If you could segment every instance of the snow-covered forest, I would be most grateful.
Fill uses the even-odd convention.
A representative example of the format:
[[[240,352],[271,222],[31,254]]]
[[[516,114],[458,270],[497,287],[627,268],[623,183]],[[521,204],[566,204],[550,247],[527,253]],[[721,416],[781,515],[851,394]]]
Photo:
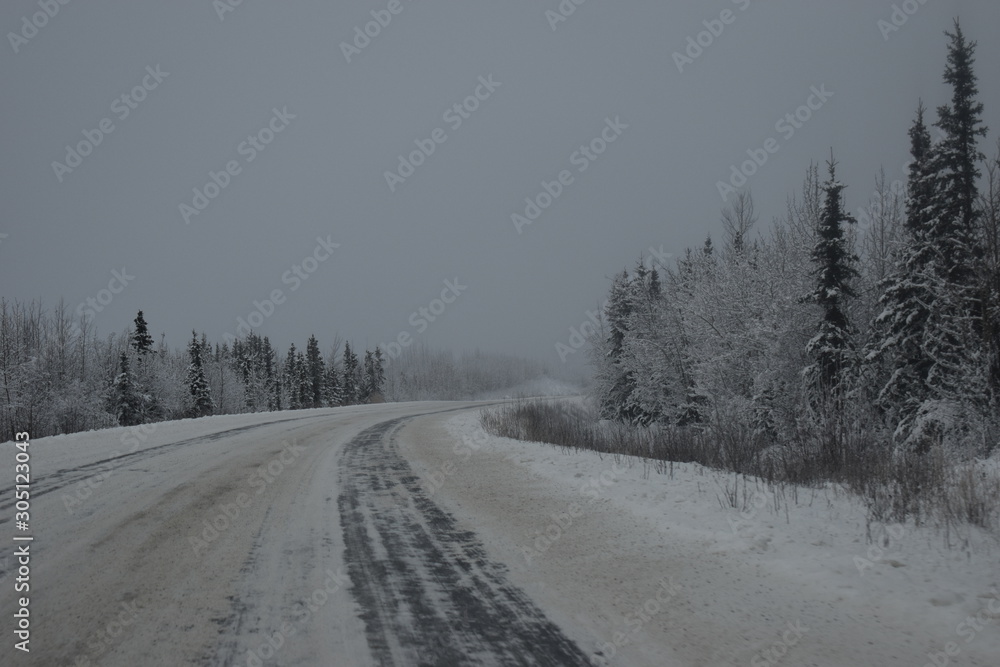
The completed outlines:
[[[605,311],[604,329],[590,338],[596,374],[594,393],[602,418],[633,425],[665,425],[705,432],[735,428],[755,442],[758,451],[776,447],[785,453],[823,457],[832,472],[844,464],[847,451],[863,442],[898,453],[923,453],[935,448],[981,457],[996,447],[1000,426],[1000,143],[989,158],[981,150],[988,140],[974,66],[975,43],[967,40],[957,22],[949,33],[944,78],[952,97],[932,113],[917,99],[908,129],[903,118],[894,140],[909,141],[908,183],[892,186],[884,173],[876,179],[873,201],[866,202],[869,183],[845,184],[837,178],[835,145],[823,163],[809,166],[801,188],[770,226],[762,226],[750,192],[733,194],[721,216],[726,236],[685,253],[670,265],[651,268],[642,261],[613,278]],[[858,216],[849,214],[848,200],[864,204]]]
[[[292,344],[287,351],[277,351],[268,338],[252,332],[231,342],[211,343],[205,334],[193,333],[184,349],[170,349],[163,340],[155,342],[141,310],[131,327],[121,333],[102,337],[90,327],[87,317],[75,318],[63,302],[48,311],[38,302],[0,302],[0,429],[10,438],[17,429],[45,435],[208,415],[339,406],[391,400],[459,399],[513,387],[545,372],[539,364],[509,356],[479,352],[460,356],[419,347],[406,350],[394,361],[378,348],[363,351],[336,337],[324,353],[316,336],[310,336],[302,348]]]

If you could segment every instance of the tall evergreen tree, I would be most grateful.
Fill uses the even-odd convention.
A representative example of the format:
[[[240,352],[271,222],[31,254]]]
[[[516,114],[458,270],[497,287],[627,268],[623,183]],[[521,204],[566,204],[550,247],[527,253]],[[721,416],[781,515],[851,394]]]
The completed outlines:
[[[288,409],[296,410],[302,408],[299,382],[298,355],[294,343],[292,343],[287,353],[283,370],[283,383],[285,387],[285,392],[288,397]]]
[[[328,407],[336,407],[343,404],[344,398],[338,373],[335,364],[331,363],[327,367],[325,375],[325,393]]]
[[[309,398],[309,403],[311,407],[316,408],[323,407],[324,401],[325,363],[319,348],[318,342],[315,336],[311,335],[307,342],[306,361],[310,385]]]
[[[117,374],[111,390],[109,408],[120,426],[132,426],[143,422],[143,403],[142,394],[130,367],[129,358],[127,352],[121,352]]]
[[[341,384],[343,393],[343,401],[345,405],[351,405],[357,403],[359,394],[358,377],[358,359],[351,349],[350,342],[345,342],[343,357],[343,371],[341,380]]]
[[[186,382],[190,396],[189,415],[195,417],[200,417],[212,414],[214,410],[214,404],[206,377],[203,360],[206,347],[204,341],[199,342],[195,331],[192,331],[192,338],[188,349],[190,360]]]
[[[154,341],[148,331],[148,326],[144,318],[142,311],[140,309],[134,321],[135,327],[131,340],[132,345],[138,354],[140,360],[151,351]]]
[[[845,300],[856,296],[851,282],[859,275],[855,267],[859,259],[850,253],[843,224],[855,222],[854,217],[844,211],[842,192],[846,186],[836,179],[836,163],[832,158],[828,163],[829,178],[823,186],[825,201],[817,232],[817,241],[810,257],[815,265],[816,287],[805,299],[823,308],[823,315],[816,334],[807,344],[806,350],[815,360],[815,365],[809,370],[821,395],[839,395],[843,387],[843,373],[852,363],[854,347],[854,331],[846,313]]]
[[[882,310],[874,324],[876,333],[867,357],[870,362],[883,362],[885,373],[879,383],[876,404],[904,425],[928,396],[927,382],[931,361],[924,348],[924,338],[931,309],[934,303],[933,280],[928,271],[935,253],[930,241],[930,220],[934,205],[935,193],[931,160],[932,142],[924,117],[925,110],[922,103],[918,105],[916,118],[909,131],[911,159],[908,170],[908,182],[903,247],[892,274],[881,286],[883,291],[879,300]]]

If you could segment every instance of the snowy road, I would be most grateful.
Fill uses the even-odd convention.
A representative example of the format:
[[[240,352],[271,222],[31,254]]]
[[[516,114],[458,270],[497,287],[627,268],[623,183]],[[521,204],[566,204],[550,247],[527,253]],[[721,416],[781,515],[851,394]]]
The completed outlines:
[[[13,650],[14,580],[13,447],[0,448],[0,470],[11,472],[0,486],[0,665],[302,665],[637,665],[925,665],[996,665],[1000,647],[1000,608],[995,543],[979,541],[970,551],[934,548],[938,534],[905,526],[875,552],[864,540],[865,524],[852,499],[815,490],[737,515],[720,506],[719,495],[730,477],[692,465],[676,465],[673,475],[645,475],[642,466],[553,447],[486,437],[477,427],[478,404],[442,402],[385,405],[209,418],[160,424],[143,432],[117,429],[36,440],[32,445],[30,654]]]
[[[30,655],[12,650],[8,641],[0,653],[0,664],[65,665],[338,665],[585,664],[586,658],[530,600],[504,578],[504,565],[488,560],[474,533],[460,526],[428,498],[395,448],[394,434],[417,414],[453,412],[459,404],[417,403],[177,422],[159,425],[134,452],[111,452],[132,439],[120,429],[39,440],[33,446]],[[0,493],[0,535],[12,534],[12,493],[9,486]],[[13,618],[12,567],[5,567],[2,595],[2,618]],[[0,564],[10,566],[12,549],[3,550]]]

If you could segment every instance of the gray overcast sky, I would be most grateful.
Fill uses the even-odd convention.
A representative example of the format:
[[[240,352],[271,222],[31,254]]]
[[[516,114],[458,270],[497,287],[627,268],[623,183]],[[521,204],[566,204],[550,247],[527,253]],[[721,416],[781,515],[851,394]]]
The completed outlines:
[[[968,36],[979,41],[977,70],[992,143],[1000,130],[998,81],[1000,4],[992,0],[897,2],[916,12],[897,30],[883,33],[878,20],[891,21],[894,3],[887,0],[720,0],[682,3],[645,0],[587,0],[553,30],[545,11],[558,11],[559,0],[401,0],[401,11],[348,63],[341,47],[391,2],[245,1],[221,16],[209,0],[69,2],[36,31],[23,25],[40,9],[35,0],[8,0],[0,8],[0,84],[3,96],[0,293],[7,298],[65,300],[71,308],[102,291],[122,267],[134,278],[93,321],[101,333],[122,330],[142,308],[155,334],[180,347],[194,327],[218,341],[277,288],[285,298],[257,330],[283,347],[315,333],[326,346],[337,332],[369,348],[405,333],[434,346],[521,352],[561,365],[554,349],[605,295],[610,277],[652,246],[674,254],[720,233],[718,181],[773,136],[779,148],[749,180],[764,224],[780,212],[811,160],[823,160],[834,146],[852,211],[865,202],[881,164],[896,178],[907,157],[906,131],[920,96],[932,110],[948,98],[941,80],[952,17],[960,16]],[[542,215],[519,233],[510,219],[568,169],[573,180]],[[447,137],[392,193],[384,175],[438,128]],[[814,85],[834,93],[794,134],[775,129],[776,121],[806,102]],[[56,174],[52,164],[98,129],[105,118],[115,128],[70,172]],[[466,288],[424,332],[410,314],[430,304],[455,277]],[[232,160],[237,174],[187,225],[181,211]],[[680,72],[673,57],[727,9],[721,34]],[[578,149],[601,135],[609,117],[629,126],[582,172]],[[315,252],[318,236],[341,245],[301,283],[284,274]],[[478,77],[500,83],[459,126],[445,111],[477,92],[486,97]],[[252,159],[248,135],[258,135],[283,109],[295,117]],[[138,90],[130,110],[119,98],[145,82],[150,91]],[[146,67],[168,73],[157,83]]]

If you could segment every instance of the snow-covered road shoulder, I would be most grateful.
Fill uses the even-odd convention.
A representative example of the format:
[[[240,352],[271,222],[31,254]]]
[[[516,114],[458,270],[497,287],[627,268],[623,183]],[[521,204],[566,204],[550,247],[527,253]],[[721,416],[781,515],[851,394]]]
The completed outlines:
[[[862,504],[837,488],[769,490],[735,477],[694,464],[675,464],[671,474],[657,474],[639,462],[490,436],[481,431],[476,410],[454,416],[423,418],[400,433],[401,448],[436,500],[479,533],[495,557],[511,565],[511,577],[600,664],[645,665],[945,665],[996,665],[1000,660],[1000,544],[974,529],[948,536],[940,530],[909,525],[868,526]],[[728,506],[730,493],[740,498],[740,510]]]

